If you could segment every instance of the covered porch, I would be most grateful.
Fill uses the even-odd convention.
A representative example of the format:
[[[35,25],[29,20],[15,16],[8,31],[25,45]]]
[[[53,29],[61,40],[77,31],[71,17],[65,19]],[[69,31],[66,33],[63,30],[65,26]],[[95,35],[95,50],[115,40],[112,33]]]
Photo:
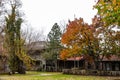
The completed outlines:
[[[65,60],[62,60],[58,59],[57,61],[58,71],[62,71],[64,69],[73,69],[71,68],[84,69],[85,67],[85,59],[82,57],[77,57],[75,58],[69,58]]]

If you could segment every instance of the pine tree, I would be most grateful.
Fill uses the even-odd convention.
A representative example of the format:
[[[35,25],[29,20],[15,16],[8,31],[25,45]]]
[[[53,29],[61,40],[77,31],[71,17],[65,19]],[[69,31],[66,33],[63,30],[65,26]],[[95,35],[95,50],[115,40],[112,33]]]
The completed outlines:
[[[48,46],[47,44],[48,48],[48,55],[50,56],[47,58],[53,60],[57,71],[57,59],[61,49],[61,35],[62,33],[60,27],[57,23],[55,23],[52,28],[48,35]]]

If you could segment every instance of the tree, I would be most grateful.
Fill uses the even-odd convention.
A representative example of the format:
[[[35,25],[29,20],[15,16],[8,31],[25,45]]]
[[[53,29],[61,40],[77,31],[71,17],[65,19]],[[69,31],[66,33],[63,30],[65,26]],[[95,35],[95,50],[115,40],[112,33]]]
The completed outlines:
[[[74,58],[78,56],[84,56],[82,57],[86,58],[87,61],[92,62],[93,62],[96,56],[94,51],[97,51],[93,48],[98,45],[95,44],[97,44],[97,40],[94,35],[94,30],[93,26],[89,25],[86,23],[84,21],[81,17],[80,19],[76,19],[73,21],[69,21],[68,25],[67,26],[66,32],[62,35],[62,40],[61,40],[63,45],[66,47],[61,51],[61,55],[60,55],[62,59],[66,59],[72,57]]]
[[[70,57],[83,56],[84,56],[84,57],[88,62],[93,63],[94,63],[93,65],[95,66],[95,61],[101,61],[103,58],[104,57],[110,58],[111,55],[115,53],[113,52],[115,48],[116,43],[114,41],[115,33],[110,27],[106,27],[106,28],[102,26],[103,24],[100,19],[102,18],[95,16],[93,19],[93,21],[91,25],[86,24],[83,20],[82,18],[78,19],[76,19],[73,21],[69,21],[69,25],[68,23],[66,31],[62,36],[62,40],[61,40],[63,45],[65,45],[65,47],[61,52],[61,57],[62,59],[66,59]],[[111,44],[112,42],[112,46]]]
[[[16,11],[17,9],[16,0],[13,5],[12,3],[11,6],[11,14],[9,14],[6,18],[6,24],[4,30],[5,30],[5,34],[4,39],[5,37],[4,43],[5,53],[9,54],[8,55],[9,61],[10,70],[11,69],[13,73],[16,71],[21,74],[25,74],[25,67],[24,63],[29,66],[30,66],[31,60],[31,58],[26,55],[24,48],[24,39],[21,38],[21,31],[20,33],[21,28],[22,20],[23,22],[22,18],[18,16]]]
[[[48,48],[47,52],[49,52],[46,54],[50,56],[46,58],[49,60],[49,59],[53,60],[57,71],[57,62],[58,56],[60,52],[61,48],[61,40],[60,42],[61,38],[61,31],[59,25],[56,23],[55,23],[52,28],[48,35],[48,41],[47,48]]]
[[[20,49],[16,50],[18,47],[18,45],[21,45],[19,44],[20,36],[19,30],[21,23],[20,19],[19,18],[16,22],[15,18],[16,14],[15,16],[15,6],[12,6],[12,11],[11,15],[9,15],[8,19],[6,16],[6,22],[7,24],[5,28],[5,43],[4,41],[5,45],[5,46],[7,53],[9,53],[10,56],[9,59],[10,64],[9,65],[13,73],[16,71],[17,71],[18,67],[17,64],[18,66],[18,61],[20,61],[17,55],[16,56],[17,53],[16,52]]]
[[[99,48],[95,51],[97,51],[97,54],[95,54],[99,57],[96,57],[96,60],[102,61],[104,57],[108,58],[108,59],[112,57],[110,56],[116,55],[114,56],[119,56],[120,54],[119,55],[120,51],[120,44],[119,46],[120,40],[119,41],[120,34],[119,36],[120,30],[114,25],[118,25],[117,24],[113,24],[113,23],[108,25],[107,27],[106,24],[100,15],[96,14],[98,15],[93,18],[93,23],[92,24],[95,28],[95,33],[93,34],[97,37],[95,38],[99,38],[96,40],[98,40],[98,47],[97,46],[95,47],[94,48],[94,49]]]
[[[30,25],[27,25],[27,27],[23,29],[21,33],[22,37],[25,41],[24,45],[26,45],[27,49],[27,51],[29,51],[33,48],[35,44],[33,44],[34,42],[45,41],[45,36],[42,34],[44,33],[43,30],[39,31],[35,31]],[[31,44],[32,44],[32,45],[31,46]],[[29,45],[30,45],[30,46],[29,47]]]
[[[95,8],[98,10],[98,14],[102,17],[103,22],[105,22],[105,26],[108,26],[106,27],[113,25],[119,25],[120,27],[120,14],[119,16],[120,12],[120,0],[98,0],[97,5],[96,3]]]
[[[120,25],[120,14],[119,16],[120,12],[120,0],[98,0],[97,4],[94,6],[98,11],[98,15],[101,16],[101,19],[104,24],[103,27],[107,27],[109,28],[104,28],[104,29],[104,34],[106,32],[108,33],[107,34],[112,34],[110,35],[109,35],[109,39],[113,41],[113,42],[110,43],[116,42],[114,44],[114,46],[112,50],[111,48],[112,51],[110,52],[116,53],[114,54],[119,53],[120,53],[119,50],[118,45],[120,41],[116,38],[115,39],[116,35],[118,37],[117,35],[119,35],[120,30],[118,29]],[[113,28],[116,28],[114,31]],[[105,31],[105,30],[109,30],[107,31]],[[111,32],[109,33],[108,32],[108,31]],[[113,46],[112,44],[111,46]]]
[[[92,32],[92,28],[91,27],[90,28],[88,24],[84,22],[82,18],[79,19],[75,19],[74,21],[69,21],[69,25],[68,23],[66,31],[62,36],[62,40],[61,40],[63,44],[64,46],[65,44],[65,51],[68,52],[67,57],[73,57],[78,56],[83,54],[83,52],[86,53],[88,52],[84,51],[86,47],[87,49],[89,44],[90,45],[92,44],[92,40],[94,40],[94,37]],[[62,56],[62,52],[61,54],[61,57],[64,58],[64,55],[63,57],[64,53],[64,49],[63,52],[62,50],[63,54]]]

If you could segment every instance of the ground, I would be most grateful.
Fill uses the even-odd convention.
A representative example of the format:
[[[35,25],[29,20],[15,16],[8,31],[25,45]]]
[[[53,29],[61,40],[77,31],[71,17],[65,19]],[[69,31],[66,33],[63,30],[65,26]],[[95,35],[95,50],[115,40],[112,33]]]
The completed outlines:
[[[17,74],[13,75],[0,75],[0,80],[120,80],[120,77],[115,77],[101,76],[88,76],[74,75],[66,75],[61,73],[57,73],[45,72],[34,72],[28,71],[30,72],[26,72],[28,73],[24,75]]]

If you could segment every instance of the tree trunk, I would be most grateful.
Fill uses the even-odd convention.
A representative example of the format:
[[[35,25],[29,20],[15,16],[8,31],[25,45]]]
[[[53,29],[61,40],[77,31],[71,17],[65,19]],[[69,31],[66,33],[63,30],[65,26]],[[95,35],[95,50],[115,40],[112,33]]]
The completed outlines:
[[[19,60],[18,63],[19,61],[18,66],[18,73],[21,74],[25,74],[26,72],[25,73],[26,69],[25,71],[25,65],[24,67],[23,61]]]
[[[57,60],[55,60],[55,70],[57,73]]]

